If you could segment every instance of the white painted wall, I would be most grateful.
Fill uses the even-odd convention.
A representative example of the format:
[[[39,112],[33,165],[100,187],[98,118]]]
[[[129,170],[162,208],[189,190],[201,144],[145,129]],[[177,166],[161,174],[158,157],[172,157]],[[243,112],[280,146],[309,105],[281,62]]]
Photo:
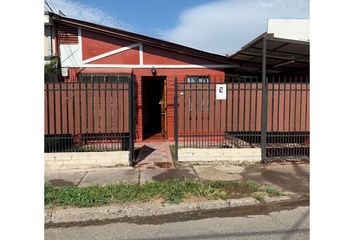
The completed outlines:
[[[309,32],[309,19],[269,19],[268,22],[268,27],[267,32],[269,33],[273,33],[274,37],[281,38],[296,40],[305,41],[310,41]]]
[[[235,149],[237,148],[231,149],[210,149],[188,148],[178,148],[178,161],[183,162],[206,162],[210,161],[215,162],[231,161],[238,162],[261,162],[261,148],[241,148]]]
[[[111,152],[76,152],[54,153],[45,153],[45,169],[48,170],[74,169],[94,168],[99,167],[113,167],[118,165],[122,165],[129,166],[129,151],[113,151]]]

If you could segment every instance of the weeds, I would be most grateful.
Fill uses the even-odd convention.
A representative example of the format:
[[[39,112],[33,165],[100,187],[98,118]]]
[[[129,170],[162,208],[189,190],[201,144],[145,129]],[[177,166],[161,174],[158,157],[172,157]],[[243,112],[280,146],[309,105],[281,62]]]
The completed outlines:
[[[246,183],[248,187],[254,191],[259,191],[261,187],[262,186],[258,183],[252,180],[248,180]]]
[[[98,206],[116,202],[126,202],[139,201],[144,202],[159,198],[161,198],[165,201],[173,203],[180,203],[185,196],[201,196],[210,199],[223,199],[228,195],[225,191],[200,182],[172,180],[168,182],[154,182],[141,185],[133,184],[122,184],[124,183],[104,186],[93,186],[81,188],[76,186],[72,187],[64,187],[58,188],[54,187],[50,184],[45,184],[45,205],[62,205],[84,207]]]
[[[256,192],[252,194],[252,197],[256,199],[258,201],[263,204],[265,203],[265,198],[264,200],[265,194],[264,192]]]
[[[271,187],[262,185],[254,181],[241,182],[225,181],[215,181],[203,182],[184,180],[185,181],[173,180],[165,182],[151,182],[140,185],[136,184],[130,184],[122,183],[103,186],[93,186],[80,188],[76,186],[64,187],[55,187],[48,183],[45,186],[45,205],[60,206],[91,207],[115,203],[134,202],[134,201],[145,202],[155,200],[160,200],[164,202],[175,203],[180,203],[184,199],[194,197],[202,197],[208,199],[226,199],[231,196],[232,198],[235,193],[242,192],[249,196],[250,195],[259,201],[264,202],[264,195],[275,196],[281,196],[281,192]]]
[[[266,192],[270,197],[277,196],[282,196],[283,194],[282,192],[270,186],[267,186],[266,188]]]

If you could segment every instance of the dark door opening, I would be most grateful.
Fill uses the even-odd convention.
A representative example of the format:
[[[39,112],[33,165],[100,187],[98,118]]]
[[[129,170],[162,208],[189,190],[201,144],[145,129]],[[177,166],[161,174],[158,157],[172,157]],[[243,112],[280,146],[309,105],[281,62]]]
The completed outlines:
[[[157,77],[142,77],[142,108],[143,134],[143,140],[153,137],[154,138],[165,139],[165,135],[166,131],[165,127],[166,107],[165,81],[166,77]]]

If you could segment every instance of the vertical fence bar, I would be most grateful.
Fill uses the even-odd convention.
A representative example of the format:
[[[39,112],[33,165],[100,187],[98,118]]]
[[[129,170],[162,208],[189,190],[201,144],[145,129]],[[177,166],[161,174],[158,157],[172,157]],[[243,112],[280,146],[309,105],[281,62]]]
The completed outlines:
[[[195,141],[193,141],[194,148],[195,147],[199,147],[198,142],[198,136],[199,138],[198,133],[198,80],[200,79],[196,78],[195,81],[196,79],[195,83],[196,81],[195,88],[195,97],[196,101],[195,99],[196,104],[195,109],[195,134],[194,132],[195,136]]]
[[[185,104],[186,100],[186,92],[185,87],[186,89],[186,85],[183,81],[182,85],[183,83],[183,135],[184,133],[183,140],[183,147],[185,147],[186,143],[187,140],[188,142],[188,136],[186,139],[186,124],[188,121],[186,119],[186,108]]]
[[[79,123],[80,133],[80,151],[83,151],[81,144],[82,146],[82,111],[81,107],[82,109],[81,96],[81,84],[80,82],[78,83],[79,87],[79,117],[80,125]]]
[[[192,101],[193,97],[192,96],[193,90],[191,82],[189,85],[188,83],[189,91],[189,142],[188,147],[192,147],[192,135],[193,137],[192,130],[192,112],[194,108],[192,106]]]
[[[63,132],[63,121],[62,114],[63,116],[62,110],[63,106],[62,97],[62,83],[59,83],[59,88],[60,98],[59,102],[60,100],[60,133],[62,136]],[[60,140],[60,150],[64,149],[63,148],[63,142],[61,138]]]
[[[289,81],[289,106],[288,111],[289,109],[288,122],[288,129],[286,141],[287,145],[286,158],[287,159],[291,158],[291,147],[290,147],[292,142],[291,131],[291,125],[290,127],[291,121],[291,114],[292,106],[291,102],[292,98],[292,79],[290,74]]]
[[[278,102],[277,109],[278,113],[277,114],[277,129],[276,144],[279,144],[280,142],[280,126],[279,127],[280,123],[280,97],[281,93],[280,86],[280,76],[278,76],[278,97],[277,104]],[[280,156],[279,151],[276,151],[276,157],[279,157]]]
[[[258,126],[257,128],[258,124],[257,120],[258,110],[258,90],[259,80],[257,76],[255,79],[256,85],[255,102],[255,133],[257,133],[257,136],[255,136],[256,140],[255,138],[255,143],[257,143],[257,145],[259,140],[258,135]]]
[[[88,141],[88,139],[87,139],[89,135],[88,134],[88,116],[89,118],[88,113],[88,84],[86,80],[85,82],[85,99],[86,115],[86,132],[85,141],[86,145]],[[88,146],[85,147],[88,148]]]
[[[207,118],[208,122],[207,120],[208,124],[208,131],[207,129],[208,133],[207,144],[208,148],[210,147],[210,138],[211,140],[210,133],[210,87],[211,77],[209,77],[208,86],[208,120]]]
[[[134,157],[134,122],[135,124],[134,117],[134,99],[135,95],[134,86],[135,84],[134,79],[134,75],[132,74],[130,78],[129,87],[129,93],[128,91],[129,97],[129,162],[130,166],[132,166]]]
[[[55,139],[57,138],[57,126],[56,117],[57,119],[56,113],[57,109],[56,108],[56,95],[57,91],[56,87],[56,83],[51,84],[53,85],[53,105],[54,109],[53,116],[54,120],[53,118],[54,135]],[[54,143],[56,144],[52,147],[54,147],[54,151],[57,151],[57,143]]]
[[[231,81],[232,87],[232,95],[231,99],[232,97],[231,108],[231,128],[232,138],[234,138],[234,133],[235,135],[234,130],[234,83],[235,77],[232,77],[232,83]]]
[[[75,88],[75,84],[73,83],[71,83],[72,91],[73,95],[72,96],[73,101],[72,103],[73,111],[72,109],[73,113],[73,134],[72,132],[73,136],[73,147],[74,147],[73,151],[76,151],[75,146],[76,148],[75,143],[75,139],[76,141],[75,136],[76,129],[75,122],[76,118],[75,117],[76,113],[75,115],[75,90],[76,90]]]
[[[248,133],[249,133],[248,140],[249,145],[252,145],[253,140],[251,132],[252,131],[251,126],[252,110],[252,92],[253,86],[252,77],[250,77],[250,84],[249,93],[250,99],[249,103],[250,107],[249,108],[249,118]]]
[[[298,153],[298,136],[296,129],[296,121],[297,101],[297,93],[298,87],[297,89],[298,81],[297,77],[296,75],[294,79],[295,83],[295,93],[294,110],[294,130],[293,135],[294,133],[294,153],[293,153],[297,158],[299,154]]]
[[[119,131],[119,104],[118,100],[119,96],[119,77],[117,83],[116,88],[116,90],[117,94],[116,92],[117,99],[116,97],[117,110],[116,108],[117,114],[117,131],[118,139],[120,138],[122,134]],[[117,141],[117,149],[119,149],[119,141]],[[123,144],[122,142],[120,149],[121,150],[123,150]],[[124,141],[123,139],[122,141]]]
[[[262,161],[264,162],[266,159],[267,137],[267,117],[268,93],[268,87],[266,73],[266,53],[267,41],[265,37],[263,37],[262,56],[262,115],[261,120],[262,118],[261,135],[261,145]]]
[[[104,130],[104,150],[107,151],[107,141],[108,137],[107,128],[107,89],[108,83],[107,85],[106,75],[103,76],[104,80],[104,127],[105,125]]]
[[[175,153],[176,161],[178,161],[178,94],[178,88],[177,77],[175,77],[174,82],[175,87],[174,98],[174,131],[175,149]]]
[[[202,88],[202,93],[201,114],[202,123],[201,124],[201,133],[200,131],[201,137],[201,148],[205,147],[204,146],[204,128],[203,130],[204,124],[204,109],[205,111],[204,106],[204,84],[205,86],[204,82],[205,78],[203,76],[202,86],[201,84]]]
[[[301,88],[300,93],[300,111],[299,116],[300,114],[299,130],[300,134],[304,134],[302,132],[302,97],[303,87],[303,83],[302,76],[300,76],[300,84]],[[301,142],[300,149],[300,153],[299,153],[301,157],[304,157],[304,146],[301,140],[300,144]]]
[[[46,99],[47,115],[46,117],[47,121],[47,128],[46,135],[47,133],[49,137],[50,135],[50,116],[49,109],[50,111],[49,102],[49,83],[46,83],[45,86],[46,95]],[[51,141],[49,141],[49,144],[47,146],[49,153],[51,149],[50,148]]]

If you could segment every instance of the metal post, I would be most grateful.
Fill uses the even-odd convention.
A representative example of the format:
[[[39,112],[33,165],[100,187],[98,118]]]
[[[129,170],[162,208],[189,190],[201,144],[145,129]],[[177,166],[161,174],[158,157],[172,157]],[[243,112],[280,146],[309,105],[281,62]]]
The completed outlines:
[[[134,95],[135,97],[134,88],[134,76],[132,73],[129,83],[129,162],[130,166],[132,166],[134,157],[134,134],[135,136],[134,127],[135,122],[134,119]]]
[[[178,95],[178,90],[177,77],[175,77],[174,88],[175,86],[174,105],[174,130],[175,148],[175,153],[176,161],[178,161],[178,98],[177,93]]]
[[[263,37],[262,58],[262,110],[261,119],[262,123],[261,128],[261,143],[262,161],[264,162],[266,159],[267,136],[267,121],[268,113],[267,115],[268,99],[268,84],[266,74],[266,37]]]

